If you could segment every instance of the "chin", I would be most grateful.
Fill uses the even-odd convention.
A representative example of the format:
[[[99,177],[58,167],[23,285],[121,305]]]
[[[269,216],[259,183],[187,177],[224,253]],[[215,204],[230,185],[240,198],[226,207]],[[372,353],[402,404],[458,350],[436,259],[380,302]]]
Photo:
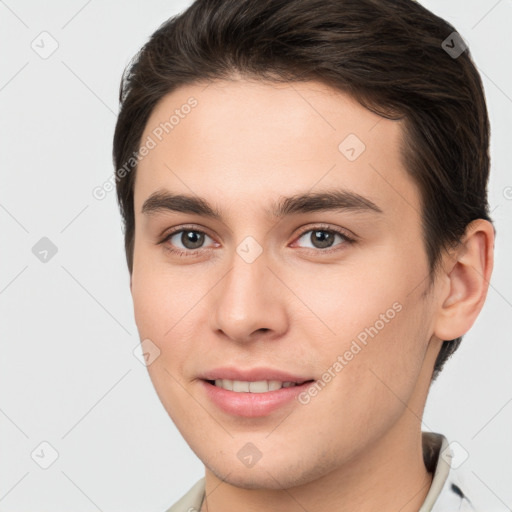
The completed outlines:
[[[253,468],[240,468],[240,461],[234,460],[230,466],[223,461],[219,464],[213,464],[205,465],[217,478],[231,485],[239,488],[256,490],[260,489],[275,490],[289,489],[295,487],[307,484],[323,476],[325,469],[325,464],[318,464],[314,467],[304,467],[302,462],[296,461],[294,468],[290,462],[278,466],[274,464],[265,463],[262,458]]]

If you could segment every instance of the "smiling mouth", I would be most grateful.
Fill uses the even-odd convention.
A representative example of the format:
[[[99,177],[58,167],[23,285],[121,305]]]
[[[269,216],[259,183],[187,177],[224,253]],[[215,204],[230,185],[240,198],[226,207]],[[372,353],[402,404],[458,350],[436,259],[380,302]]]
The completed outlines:
[[[298,382],[272,380],[250,381],[246,381],[227,379],[217,379],[215,380],[205,380],[210,384],[222,389],[239,393],[264,393],[279,390],[283,388],[293,387],[312,382],[313,380],[302,381]]]

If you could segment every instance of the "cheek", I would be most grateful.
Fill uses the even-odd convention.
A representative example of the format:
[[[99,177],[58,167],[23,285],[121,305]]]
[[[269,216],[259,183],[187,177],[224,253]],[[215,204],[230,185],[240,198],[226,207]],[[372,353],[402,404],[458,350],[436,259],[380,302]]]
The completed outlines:
[[[150,264],[148,259],[145,264],[134,264],[132,279],[132,294],[135,320],[140,339],[148,339],[158,347],[159,355],[147,368],[150,377],[156,392],[165,409],[181,431],[182,425],[194,420],[195,411],[187,409],[186,405],[191,397],[184,391],[185,379],[183,368],[190,356],[191,346],[190,340],[191,334],[186,332],[187,326],[190,327],[191,309],[197,301],[193,299],[196,294],[188,287],[183,294],[183,277],[165,275],[165,269]]]
[[[407,313],[405,308],[399,313],[376,334],[367,336],[365,344],[355,337],[339,336],[337,345],[329,347],[329,353],[322,356],[324,372],[320,381],[327,384],[305,405],[304,423],[315,422],[315,418],[327,418],[326,411],[328,411],[329,423],[325,428],[329,437],[341,452],[347,449],[346,444],[353,445],[354,451],[360,445],[362,432],[365,442],[369,443],[381,437],[406,412],[406,406],[411,400],[422,365],[423,357],[421,348],[413,347],[420,326],[409,324],[406,317]]]
[[[169,266],[162,265],[150,254],[145,255],[141,253],[139,257],[136,250],[132,278],[132,292],[135,320],[141,336],[151,337],[150,334],[161,340],[169,335],[172,331],[186,322],[187,311],[193,306],[193,298],[196,294],[194,290],[194,280],[187,280],[182,271],[175,269],[172,273]],[[183,321],[179,321],[183,316]]]
[[[185,367],[197,358],[200,340],[205,339],[203,326],[207,325],[204,315],[209,301],[205,300],[208,290],[213,285],[206,279],[201,279],[195,272],[183,268],[160,264],[147,258],[140,258],[141,263],[135,262],[132,277],[132,295],[135,319],[140,339],[149,338],[158,348],[160,352],[158,359],[147,368],[158,392],[160,386],[170,387],[173,383],[166,371],[177,377],[181,381],[188,379],[190,373]]]
[[[308,305],[318,316],[300,325],[307,333],[308,351],[318,357],[318,367],[323,370],[322,381],[326,381],[325,388],[318,392],[318,401],[323,403],[321,409],[332,410],[342,424],[348,416],[369,428],[374,421],[391,420],[403,411],[405,402],[411,397],[421,370],[430,335],[429,331],[430,313],[421,294],[422,286],[412,293],[417,280],[418,272],[391,262],[388,264],[366,266],[365,272],[343,271],[339,278],[317,275],[315,280],[297,290],[299,296],[308,297]]]

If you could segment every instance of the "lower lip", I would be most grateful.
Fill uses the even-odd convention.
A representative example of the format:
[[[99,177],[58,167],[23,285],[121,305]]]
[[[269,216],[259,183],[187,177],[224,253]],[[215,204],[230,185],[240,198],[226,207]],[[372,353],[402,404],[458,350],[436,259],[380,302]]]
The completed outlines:
[[[222,410],[228,414],[245,417],[257,417],[264,416],[269,414],[295,399],[301,393],[314,383],[310,381],[303,384],[262,393],[238,392],[227,390],[209,383],[203,380],[202,384],[208,397]]]

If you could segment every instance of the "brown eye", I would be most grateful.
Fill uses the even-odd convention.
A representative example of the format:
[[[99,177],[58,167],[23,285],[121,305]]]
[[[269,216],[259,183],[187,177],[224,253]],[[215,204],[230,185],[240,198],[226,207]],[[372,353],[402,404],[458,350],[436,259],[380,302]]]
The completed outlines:
[[[336,230],[320,228],[315,229],[311,229],[306,231],[301,234],[298,240],[304,239],[311,244],[308,248],[317,249],[328,249],[334,246],[335,241],[337,236],[341,241],[341,243],[335,245],[343,245],[348,242],[349,243],[353,241],[343,233]]]
[[[311,232],[310,239],[313,245],[318,248],[324,248],[332,246],[334,242],[335,234],[331,232],[324,230],[313,230]]]
[[[192,255],[196,254],[198,250],[205,248],[204,245],[206,237],[207,238],[213,241],[207,234],[202,231],[194,229],[181,229],[173,232],[166,236],[162,242],[169,251],[182,255]]]
[[[204,242],[205,234],[197,231],[183,230],[181,233],[180,241],[185,248],[193,250],[201,247]]]

